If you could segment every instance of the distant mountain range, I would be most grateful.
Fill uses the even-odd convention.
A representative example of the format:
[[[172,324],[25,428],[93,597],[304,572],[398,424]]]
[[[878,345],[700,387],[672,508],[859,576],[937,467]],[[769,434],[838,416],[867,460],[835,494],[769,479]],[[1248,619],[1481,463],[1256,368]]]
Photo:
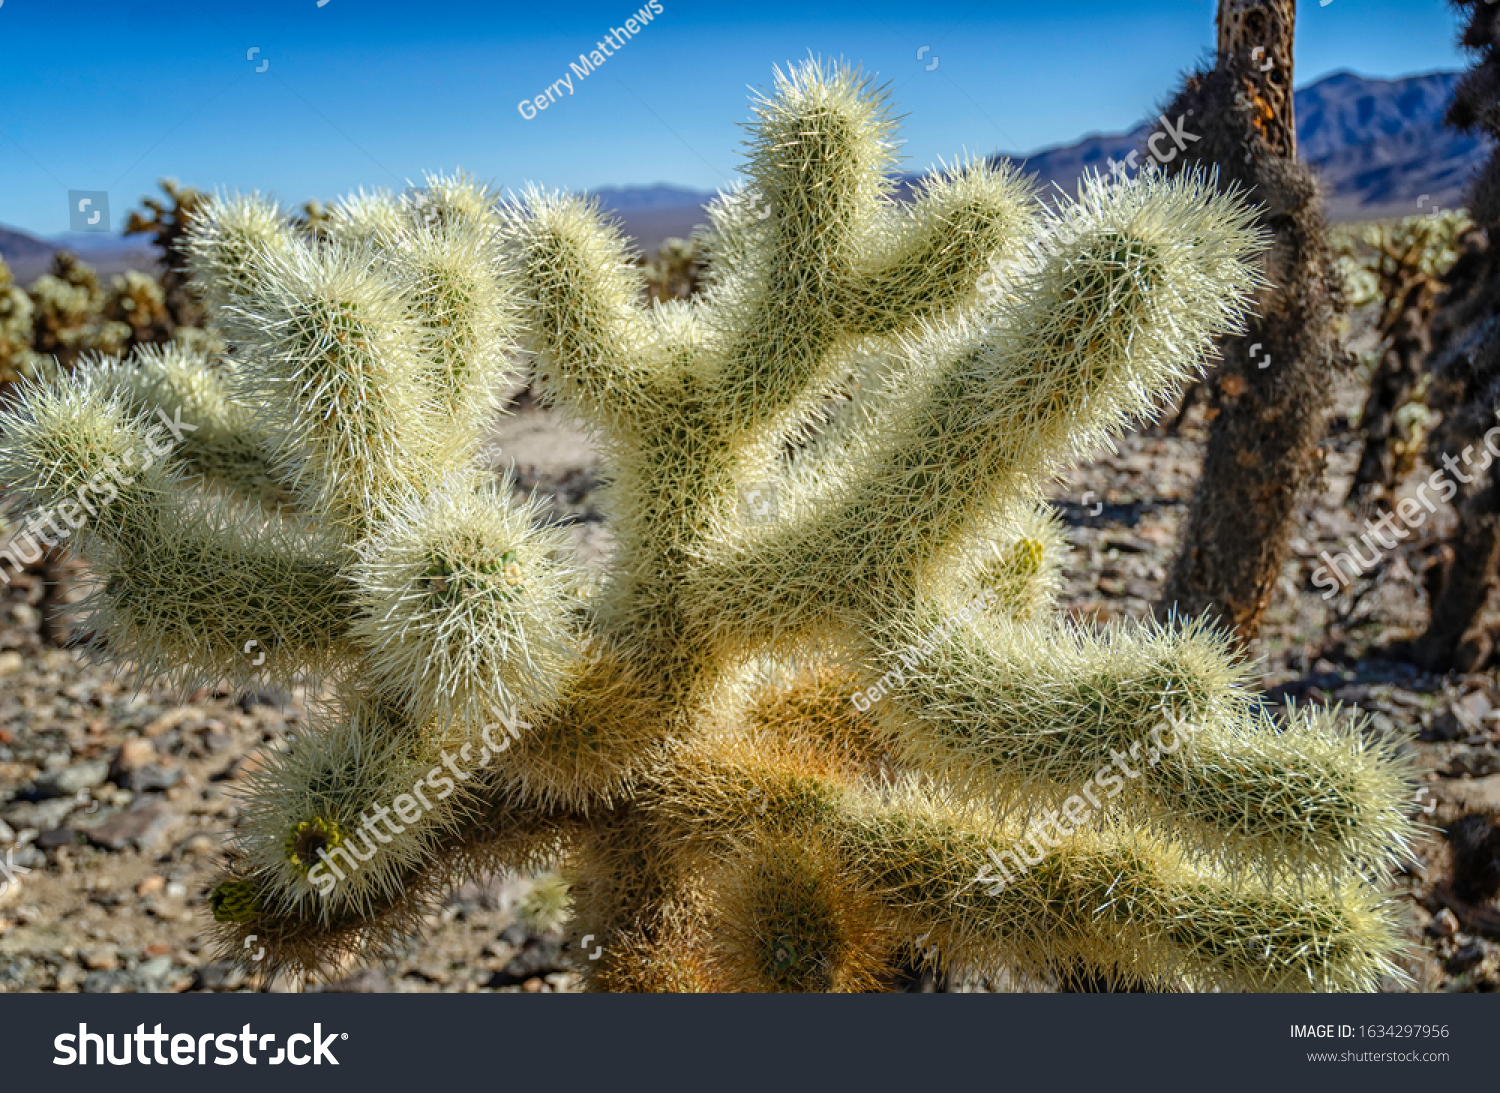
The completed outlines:
[[[1416,214],[1427,208],[1462,206],[1464,186],[1485,157],[1486,149],[1478,139],[1445,129],[1442,120],[1460,73],[1440,72],[1393,80],[1373,79],[1339,71],[1295,93],[1300,158],[1318,168],[1333,221],[1355,221]],[[654,250],[666,236],[684,236],[705,219],[702,209],[714,194],[664,185],[596,190],[602,204],[623,221],[626,230],[643,249]],[[1075,142],[1026,154],[996,153],[994,160],[1012,160],[1049,192],[1055,184],[1071,194],[1084,170],[1108,173],[1110,159],[1123,160],[1134,150],[1139,150],[1159,123],[1154,119],[1125,134],[1091,134]],[[903,175],[903,190],[922,175]]]
[[[1415,214],[1433,207],[1457,208],[1463,204],[1463,188],[1487,153],[1480,140],[1445,129],[1442,120],[1460,73],[1439,72],[1393,80],[1372,79],[1340,71],[1294,93],[1300,158],[1318,167],[1332,220],[1353,221]],[[703,209],[714,193],[659,184],[602,188],[593,192],[643,251],[652,252],[669,236],[685,236],[706,220]],[[154,266],[153,253],[142,238],[72,233],[49,240],[0,226],[0,255],[23,283],[45,271],[55,250],[68,247],[105,273]],[[1110,159],[1123,160],[1133,150],[1144,150],[1144,142],[1159,124],[1153,120],[1123,134],[1092,134],[1070,144],[1024,154],[996,153],[994,160],[1012,160],[1048,191],[1056,184],[1071,193],[1086,169],[1108,173]],[[909,173],[901,178],[904,191],[922,175]]]
[[[144,237],[99,233],[70,232],[49,240],[0,225],[0,256],[10,268],[16,282],[26,284],[47,271],[56,252],[62,249],[70,250],[104,275],[122,272],[127,269],[156,270],[158,265],[157,255]]]

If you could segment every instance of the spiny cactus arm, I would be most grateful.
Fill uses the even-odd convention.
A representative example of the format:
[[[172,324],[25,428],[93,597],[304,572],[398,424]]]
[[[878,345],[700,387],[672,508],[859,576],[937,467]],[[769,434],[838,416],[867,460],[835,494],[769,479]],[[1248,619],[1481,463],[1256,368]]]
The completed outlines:
[[[830,613],[880,617],[915,601],[929,575],[953,564],[999,505],[1035,490],[1043,476],[1116,433],[1133,416],[1148,416],[1168,391],[1199,370],[1216,334],[1237,328],[1257,280],[1249,262],[1261,239],[1249,226],[1251,211],[1236,199],[1216,195],[1200,175],[1163,180],[1158,175],[1122,188],[1093,180],[1057,223],[1063,238],[1037,274],[1024,278],[985,328],[948,323],[911,347],[920,394],[916,405],[893,406],[878,416],[855,464],[827,495],[795,499],[795,518],[765,527],[725,525],[703,552],[690,617],[718,640],[770,640],[778,630],[795,629]]]
[[[829,73],[813,61],[776,76],[775,92],[758,103],[746,171],[757,189],[722,203],[715,225],[733,234],[723,245],[707,244],[713,263],[703,311],[725,347],[715,398],[728,434],[755,433],[800,403],[842,339],[868,334],[892,335],[972,300],[979,276],[1010,238],[1028,229],[1033,199],[1015,173],[975,163],[926,185],[912,209],[898,212],[889,206],[892,122],[885,102],[858,73],[842,66]]]
[[[1003,512],[978,538],[973,558],[956,573],[958,584],[971,584],[992,595],[990,610],[1002,617],[1021,622],[1042,620],[1054,606],[1062,585],[1062,571],[1069,551],[1064,524],[1049,505],[1025,505],[1012,512]]]
[[[1192,988],[1270,991],[1373,990],[1383,976],[1401,977],[1388,955],[1399,949],[1391,914],[1366,887],[1353,880],[1309,880],[1299,885],[1246,883],[1191,864],[1181,848],[1154,836],[1113,828],[1063,838],[1001,822],[990,813],[958,814],[936,803],[942,791],[909,783],[866,790],[841,778],[702,756],[657,790],[652,803],[708,847],[787,839],[832,849],[838,868],[820,870],[822,906],[855,906],[873,896],[884,905],[887,936],[934,946],[938,960],[956,970],[992,975],[1009,968],[1047,974],[1060,960],[1164,989],[1184,982]],[[828,931],[827,916],[806,916],[816,930],[790,939],[801,952],[814,952]],[[742,923],[739,929],[770,941],[778,934]]]
[[[65,381],[27,387],[17,404],[1,414],[0,474],[21,503],[36,510],[30,542],[47,538],[46,528],[67,541],[90,562],[100,585],[88,602],[91,622],[118,654],[133,658],[142,677],[160,672],[182,683],[264,675],[288,685],[302,673],[330,670],[351,654],[346,632],[353,605],[347,584],[340,579],[337,546],[307,529],[290,527],[228,500],[195,496],[181,462],[171,458],[173,439],[161,421],[145,414],[132,415],[118,396],[108,396],[98,385]]]
[[[1000,304],[971,349],[973,331],[940,330],[915,352],[930,362],[925,402],[886,424],[883,446],[887,454],[859,485],[834,535],[860,574],[879,564],[916,578],[926,565],[941,565],[1000,497],[1025,494],[1045,475],[1109,440],[1134,417],[1149,417],[1182,382],[1199,372],[1216,335],[1239,327],[1257,277],[1249,261],[1260,245],[1245,204],[1214,194],[1200,175],[1177,181],[1153,179],[1113,188],[1096,179],[1085,184],[1078,201],[1057,215],[1058,251]],[[876,505],[894,517],[872,523],[866,513]],[[862,537],[849,525],[854,509],[861,509]]]
[[[1122,832],[1087,836],[1050,845],[1038,835],[997,837],[986,821],[976,825],[949,816],[914,794],[903,805],[856,809],[834,835],[853,871],[881,896],[909,932],[936,946],[942,963],[990,975],[1005,967],[1044,973],[1059,961],[1095,970],[1107,978],[1191,988],[1283,992],[1373,991],[1385,980],[1404,977],[1389,955],[1401,949],[1392,908],[1354,880],[1263,887],[1190,866],[1180,849],[1146,834]],[[1006,868],[1021,862],[1007,881],[996,861]]]
[[[262,411],[265,429],[278,439],[277,457],[296,480],[298,491],[351,539],[360,537],[395,498],[436,480],[441,469],[433,411],[435,407],[424,350],[425,330],[405,299],[400,281],[381,272],[375,252],[332,244],[316,248],[295,242],[262,257],[260,280],[226,308],[241,324],[236,400]]]
[[[1012,167],[996,168],[982,160],[925,180],[911,207],[885,217],[886,223],[877,229],[873,256],[859,260],[836,297],[835,323],[850,334],[888,336],[936,319],[971,298],[989,263],[1033,230],[1032,195]]]
[[[901,761],[950,781],[960,792],[1032,816],[1056,816],[1066,800],[1075,817],[1123,815],[1133,822],[1170,828],[1184,844],[1233,868],[1274,876],[1343,875],[1351,866],[1377,875],[1404,858],[1414,832],[1405,814],[1411,795],[1409,773],[1390,743],[1365,740],[1356,726],[1337,732],[1339,717],[1326,711],[1294,712],[1282,728],[1252,709],[1245,666],[1232,658],[1224,638],[1196,624],[1181,630],[1126,625],[1097,635],[1067,627],[1036,627],[978,618],[945,639],[939,612],[887,629],[870,664],[869,687],[859,704],[871,707]]]
[[[486,438],[486,430],[497,409],[496,392],[511,372],[510,357],[517,347],[516,326],[520,306],[510,279],[499,263],[493,215],[477,223],[452,213],[434,226],[416,226],[399,255],[398,275],[405,275],[407,297],[413,301],[426,335],[425,355],[430,360],[447,463],[470,459]],[[426,207],[435,218],[440,206]]]
[[[468,459],[484,438],[484,429],[496,409],[495,392],[509,368],[508,355],[515,349],[514,326],[519,308],[513,284],[501,260],[494,192],[462,174],[454,176],[425,175],[426,187],[398,196],[384,190],[345,197],[331,209],[325,233],[332,241],[375,249],[386,272],[398,282],[426,332],[424,355],[428,360],[439,409],[440,429],[453,463]]]
[[[590,422],[628,429],[633,418],[651,403],[652,374],[638,358],[653,334],[649,318],[639,305],[640,275],[626,252],[626,244],[616,228],[601,221],[596,205],[574,197],[531,190],[502,213],[508,261],[515,267],[531,349],[537,354],[536,368],[547,392]]]
[[[273,202],[255,192],[249,195],[219,193],[204,203],[187,234],[186,247],[192,282],[202,296],[213,323],[233,342],[246,331],[237,320],[241,316],[229,309],[238,296],[259,288],[263,261],[268,255],[285,251],[296,242],[292,227],[284,212]]]
[[[350,570],[357,613],[351,635],[365,647],[370,674],[404,699],[408,713],[417,723],[434,722],[461,730],[473,740],[483,727],[514,719],[523,708],[532,720],[554,711],[585,665],[576,647],[583,642],[578,623],[580,571],[558,559],[566,557],[566,538],[559,530],[540,528],[539,508],[512,500],[510,481],[477,492],[457,477],[425,496],[410,496],[396,507],[375,535],[356,546],[361,561]]]
[[[287,843],[313,854],[350,845],[360,820],[331,845],[329,825],[270,819],[263,850],[254,856],[237,848],[207,896],[222,958],[267,981],[283,971],[332,978],[347,972],[349,962],[385,959],[400,950],[461,880],[503,869],[529,873],[546,867],[575,843],[589,825],[581,815],[526,806],[501,781],[488,781],[482,791],[451,799],[453,806],[431,841],[422,842],[417,853],[377,862],[373,856],[390,850],[377,839],[358,839],[361,854],[369,853],[369,863],[350,869],[350,852],[329,855],[349,883],[362,885],[362,900],[302,898],[303,878],[285,884]],[[431,802],[446,790],[445,778],[457,781],[443,764],[426,794]],[[378,885],[355,879],[366,867],[382,878]],[[265,948],[265,959],[254,962],[257,945]],[[369,807],[390,806],[392,799],[371,802]],[[397,796],[411,788],[391,785]],[[259,940],[246,949],[246,939],[253,934]]]
[[[273,461],[274,440],[258,425],[254,414],[232,400],[233,364],[225,360],[211,361],[206,353],[176,344],[137,347],[130,359],[108,358],[81,361],[75,373],[82,381],[98,385],[103,391],[118,393],[133,413],[155,416],[159,408],[168,423],[181,423],[182,437],[171,458],[183,460],[189,470],[235,497],[258,504],[269,511],[294,511],[299,501],[289,482],[284,481]]]

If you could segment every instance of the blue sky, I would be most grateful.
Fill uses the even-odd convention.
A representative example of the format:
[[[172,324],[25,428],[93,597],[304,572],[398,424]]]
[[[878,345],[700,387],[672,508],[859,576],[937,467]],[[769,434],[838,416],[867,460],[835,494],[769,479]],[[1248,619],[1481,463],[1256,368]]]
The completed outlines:
[[[633,0],[323,0],[33,0],[0,0],[0,222],[51,237],[67,231],[67,189],[108,190],[115,228],[163,174],[197,185],[269,191],[290,205],[364,188],[397,187],[429,170],[464,168],[507,188],[530,181],[569,188],[668,182],[712,191],[735,181],[751,89],[770,85],[773,67],[814,55],[852,61],[891,86],[903,124],[905,166],[912,170],[967,152],[1029,151],[1096,131],[1124,131],[1142,119],[1214,45],[1213,0],[947,0],[814,3],[809,0],[657,0],[663,11],[562,100],[527,120],[517,107],[569,73],[568,65],[642,6]],[[1340,68],[1382,78],[1463,66],[1453,14],[1441,0],[1302,0],[1295,61],[1298,87]]]

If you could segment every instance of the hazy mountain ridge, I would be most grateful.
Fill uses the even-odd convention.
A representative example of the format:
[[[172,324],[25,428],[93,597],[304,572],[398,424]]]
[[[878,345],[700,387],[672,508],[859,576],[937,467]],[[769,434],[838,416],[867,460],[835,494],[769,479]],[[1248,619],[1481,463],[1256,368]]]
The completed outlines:
[[[1463,189],[1487,153],[1480,140],[1444,128],[1443,117],[1461,73],[1439,72],[1388,80],[1339,71],[1295,92],[1300,157],[1318,167],[1331,217],[1338,222],[1417,214],[1434,206],[1452,208],[1463,205]],[[684,236],[705,219],[701,208],[715,195],[663,184],[651,186],[603,188],[595,192],[603,205],[620,218],[643,249],[652,250],[668,235]],[[1108,174],[1110,159],[1123,160],[1134,150],[1141,149],[1160,121],[1153,119],[1126,133],[1091,134],[1073,142],[1025,154],[996,153],[993,159],[1017,162],[1047,192],[1055,185],[1074,193],[1080,176],[1088,169]],[[902,191],[907,191],[926,172],[902,175]]]

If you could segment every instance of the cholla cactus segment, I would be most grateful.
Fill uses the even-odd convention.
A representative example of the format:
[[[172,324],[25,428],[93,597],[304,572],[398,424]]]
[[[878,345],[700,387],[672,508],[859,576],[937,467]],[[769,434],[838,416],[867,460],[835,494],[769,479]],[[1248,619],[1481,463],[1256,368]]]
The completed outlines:
[[[81,379],[121,396],[125,404],[137,413],[152,414],[157,407],[168,408],[187,425],[181,442],[173,456],[231,496],[255,502],[270,511],[292,510],[298,502],[295,493],[274,464],[275,439],[259,424],[255,413],[231,397],[235,381],[232,363],[183,344],[141,347],[129,358],[103,358],[83,361],[77,371]]]
[[[826,848],[813,841],[783,836],[765,838],[750,846],[730,846],[726,862],[708,882],[705,901],[713,918],[715,944],[709,959],[720,991],[848,993],[876,990],[886,976],[899,935],[878,901]]]
[[[544,934],[559,931],[564,927],[573,912],[570,885],[560,873],[550,871],[532,879],[525,893],[517,903],[515,909],[516,920],[533,932]]]
[[[1358,731],[1336,732],[1337,716],[1292,713],[1285,728],[1254,712],[1243,689],[1247,668],[1234,660],[1222,636],[1202,628],[1120,627],[1096,634],[1071,628],[1045,630],[988,617],[938,645],[939,620],[927,616],[894,628],[868,676],[864,697],[907,765],[954,780],[964,793],[1034,817],[1066,807],[1069,823],[1090,826],[1120,813],[1167,828],[1185,845],[1213,856],[1227,869],[1339,877],[1351,866],[1380,875],[1408,851],[1413,830],[1400,805],[1406,770],[1389,743],[1367,743]]]
[[[275,429],[282,463],[294,471],[311,504],[326,511],[352,534],[365,530],[382,505],[432,479],[437,474],[435,402],[423,356],[423,327],[396,279],[381,275],[374,252],[332,244],[316,249],[296,242],[265,256],[260,266],[266,280],[262,291],[237,297],[226,309],[244,327],[237,348],[237,398],[246,405],[276,408],[266,414],[267,427]]]
[[[1285,991],[1374,990],[1383,978],[1399,980],[1402,974],[1390,956],[1400,947],[1391,908],[1356,882],[1343,880],[1270,889],[1249,883],[1227,884],[1221,877],[1196,870],[1171,843],[1128,829],[1064,839],[995,826],[991,819],[932,803],[929,791],[910,786],[904,797],[852,806],[843,837],[850,865],[883,891],[911,934],[929,939],[949,966],[981,973],[999,966],[1042,970],[1057,962],[1087,966],[1109,978],[1145,981],[1161,988]]]
[[[424,735],[399,706],[368,688],[348,696],[285,751],[275,753],[250,779],[250,806],[237,848],[262,882],[260,901],[265,906],[312,904],[320,915],[371,914],[404,887],[403,878],[426,859],[446,828],[457,825],[458,796],[466,796],[464,772],[453,755],[448,766],[431,735]]]
[[[476,735],[486,725],[509,723],[522,709],[532,716],[555,707],[580,667],[572,632],[579,574],[561,561],[565,541],[559,532],[533,529],[537,510],[510,501],[508,481],[498,489],[476,491],[456,478],[428,498],[408,500],[374,536],[357,547],[362,560],[351,570],[359,613],[351,634],[368,648],[369,669],[395,693],[405,695],[408,712],[419,723],[435,720]]]
[[[272,953],[258,968],[336,971],[353,952],[387,952],[459,875],[564,864],[593,987],[629,989],[862,989],[890,983],[918,936],[955,970],[1055,972],[1064,966],[1158,987],[1367,990],[1392,973],[1395,936],[1381,900],[1382,870],[1402,851],[1405,770],[1388,748],[1335,729],[1332,712],[1269,721],[1224,640],[1197,626],[1086,631],[1052,615],[1063,541],[1037,496],[1051,472],[1165,401],[1240,318],[1257,284],[1249,211],[1196,176],[1084,187],[1077,201],[1047,215],[1015,174],[969,163],[932,181],[906,209],[888,199],[892,126],[884,102],[853,72],[812,63],[785,74],[756,111],[747,182],[713,208],[704,293],[648,308],[622,238],[585,202],[530,190],[491,221],[491,196],[465,180],[430,180],[424,194],[354,200],[311,243],[293,238],[265,203],[220,200],[206,212],[194,253],[232,362],[150,358],[130,381],[55,380],[3,415],[8,445],[0,470],[43,505],[143,437],[136,382],[186,394],[210,432],[273,438],[272,476],[296,492],[296,511],[273,511],[192,471],[203,445],[184,442],[89,539],[112,648],[154,668],[231,677],[253,639],[275,678],[320,671],[335,684],[330,710],[255,777],[244,838],[215,898],[230,955],[253,932]],[[483,392],[515,341],[532,351],[536,386],[595,430],[610,462],[615,551],[589,595],[534,511],[482,486],[470,455],[485,426]],[[1177,747],[1149,735],[1171,718],[1201,727]],[[1096,774],[1118,752],[1131,767],[1114,796]],[[1070,818],[1046,843],[1027,826],[1057,811]],[[1159,751],[1154,765],[1131,762],[1146,740]],[[1050,234],[1020,266],[1039,221]]]
[[[638,306],[641,279],[617,230],[599,219],[596,204],[564,195],[549,194],[533,188],[505,210],[508,249],[517,268],[521,292],[528,301],[528,345],[538,356],[537,371],[545,393],[591,422],[623,428],[650,403],[649,372],[638,359],[651,340],[650,325]]]
[[[7,499],[14,509],[35,509],[38,524],[44,521],[55,535],[65,539],[78,532],[73,544],[125,544],[141,527],[181,473],[163,458],[170,454],[174,440],[150,414],[133,412],[123,401],[94,388],[57,378],[21,385],[21,397],[4,421],[4,444],[0,448],[0,472],[12,495]]]
[[[462,170],[449,174],[423,172],[423,186],[412,189],[404,198],[415,222],[435,231],[455,231],[460,233],[489,232],[496,226],[495,214],[500,202],[499,191]]]
[[[1062,585],[1062,570],[1068,547],[1063,524],[1052,509],[1046,506],[1023,506],[1017,515],[1003,514],[990,533],[980,538],[967,583],[994,596],[994,612],[1016,621],[1039,620],[1053,607]]]
[[[239,294],[255,291],[260,285],[261,263],[269,256],[289,249],[294,241],[291,224],[285,213],[273,202],[259,195],[218,194],[205,203],[196,216],[187,243],[188,264],[193,280],[220,329],[233,340],[246,330],[238,320],[242,317],[230,308]]]

